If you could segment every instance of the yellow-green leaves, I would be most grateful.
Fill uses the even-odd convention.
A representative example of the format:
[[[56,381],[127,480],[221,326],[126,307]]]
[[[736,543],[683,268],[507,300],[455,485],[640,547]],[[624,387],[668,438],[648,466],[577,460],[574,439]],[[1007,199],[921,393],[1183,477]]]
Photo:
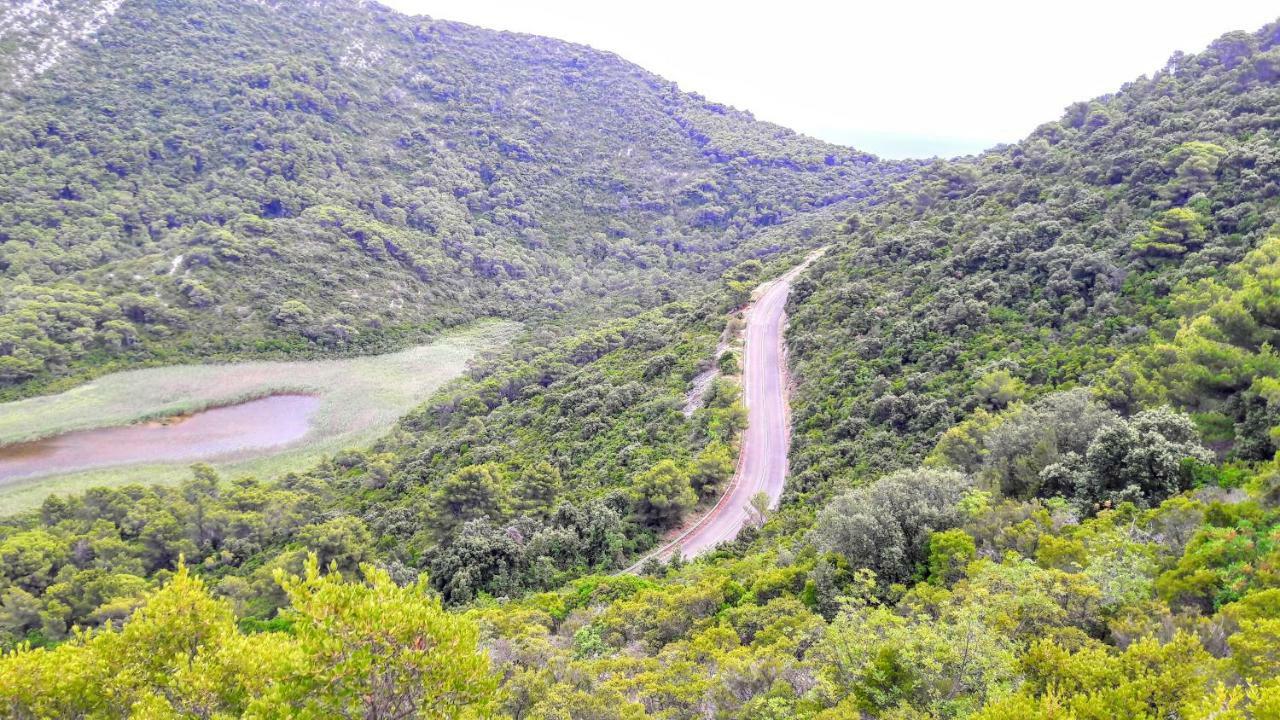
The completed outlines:
[[[293,606],[285,614],[293,623],[293,634],[307,661],[306,671],[293,681],[301,692],[290,703],[302,715],[312,717],[338,717],[342,716],[443,718],[487,716],[496,691],[496,678],[490,674],[487,657],[477,651],[477,630],[470,621],[442,610],[439,600],[428,592],[425,580],[404,588],[397,586],[386,572],[365,567],[365,583],[345,582],[337,573],[321,574],[314,557],[308,562],[305,577],[280,578]]]
[[[118,630],[111,628],[80,636],[54,649],[21,649],[0,659],[0,712],[21,717],[265,718],[358,716],[363,717],[462,718],[488,716],[497,689],[486,657],[478,651],[477,632],[471,621],[445,612],[421,583],[401,589],[383,572],[366,568],[364,583],[346,581],[336,573],[322,575],[313,555],[303,577],[279,577],[293,605],[286,612],[292,632],[240,633],[228,602],[211,596],[204,583],[184,566]]]

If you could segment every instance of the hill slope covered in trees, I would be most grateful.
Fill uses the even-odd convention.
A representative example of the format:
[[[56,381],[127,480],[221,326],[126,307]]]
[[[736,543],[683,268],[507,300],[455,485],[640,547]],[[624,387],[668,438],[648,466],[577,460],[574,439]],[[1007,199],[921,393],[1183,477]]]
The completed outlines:
[[[200,468],[181,488],[122,488],[57,499],[0,527],[2,640],[38,645],[0,659],[0,699],[16,716],[67,715],[133,706],[182,715],[376,714],[395,706],[422,716],[496,713],[514,718],[1275,718],[1280,711],[1280,391],[1280,310],[1280,23],[1253,33],[1233,33],[1108,96],[1077,104],[1021,142],[972,158],[922,166],[872,194],[792,217],[752,237],[762,247],[820,243],[830,249],[794,287],[788,343],[797,385],[791,479],[781,509],[710,556],[629,576],[607,575],[722,481],[741,415],[732,383],[719,383],[702,409],[683,413],[684,391],[709,361],[747,287],[787,264],[738,263],[702,291],[572,338],[535,337],[436,397],[377,446],[277,480],[219,480]],[[69,637],[73,625],[97,629],[90,637]]]
[[[610,54],[562,42],[394,13],[374,3],[169,0],[34,0],[6,8],[0,50],[0,193],[0,385],[9,386],[113,362],[269,351],[312,353],[385,345],[484,315],[530,318],[591,306],[613,313],[662,303],[740,259],[772,250],[751,245],[752,236],[790,216],[868,193],[880,175],[899,170],[856,151],[813,140],[693,95]]]

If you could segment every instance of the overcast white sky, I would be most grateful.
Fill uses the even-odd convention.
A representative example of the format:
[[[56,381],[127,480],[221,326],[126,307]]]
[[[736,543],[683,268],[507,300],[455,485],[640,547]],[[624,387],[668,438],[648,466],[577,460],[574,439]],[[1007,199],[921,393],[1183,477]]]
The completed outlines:
[[[1118,89],[1122,83],[1159,69],[1175,50],[1196,52],[1227,30],[1255,30],[1280,16],[1280,5],[1259,0],[1133,0],[1012,1],[962,2],[891,0],[880,2],[793,0],[782,2],[671,0],[620,2],[600,0],[380,0],[398,10],[494,28],[552,36],[612,51],[693,91],[811,135],[891,157],[963,154],[1021,138],[1042,122],[1057,119],[1068,104]]]

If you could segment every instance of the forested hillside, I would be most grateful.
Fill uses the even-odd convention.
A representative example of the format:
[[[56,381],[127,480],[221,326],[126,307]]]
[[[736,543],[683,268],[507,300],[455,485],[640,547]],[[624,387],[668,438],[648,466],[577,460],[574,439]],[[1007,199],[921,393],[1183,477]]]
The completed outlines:
[[[218,478],[201,466],[182,487],[102,489],[46,501],[41,510],[0,524],[0,642],[19,649],[0,658],[0,707],[13,716],[310,717],[713,718],[1260,719],[1280,716],[1280,359],[1280,23],[1253,33],[1233,33],[1108,96],[1077,104],[1021,142],[969,158],[880,173],[865,197],[803,201],[808,184],[853,172],[838,161],[804,170],[749,160],[717,164],[724,184],[767,173],[788,217],[756,233],[756,205],[724,204],[738,230],[700,235],[693,205],[656,209],[694,250],[617,275],[638,284],[647,272],[716,271],[673,295],[646,312],[570,335],[535,333],[436,396],[377,445],[280,478]],[[742,420],[733,355],[717,353],[750,289],[818,245],[829,249],[793,287],[788,338],[794,383],[792,469],[782,507],[710,555],[629,575],[611,574],[716,492],[730,473]],[[741,260],[717,242],[771,250],[769,261]],[[713,365],[722,374],[695,403],[687,395]],[[676,95],[679,118],[703,105]],[[273,218],[283,229],[307,222],[303,216]]]
[[[734,310],[757,282],[789,261],[783,258],[769,268],[750,260],[727,272],[714,293],[678,302],[565,339],[529,339],[511,353],[494,356],[411,414],[373,448],[343,452],[320,466],[269,483],[267,478],[219,478],[206,466],[196,466],[191,480],[176,487],[97,488],[75,497],[50,496],[38,512],[0,522],[0,558],[6,559],[0,605],[0,644],[65,641],[73,627],[95,627],[119,618],[105,607],[119,602],[127,615],[139,591],[163,582],[181,555],[237,603],[248,622],[268,622],[284,600],[273,577],[277,571],[300,573],[308,552],[318,552],[320,562],[353,573],[365,562],[377,562],[403,582],[424,571],[449,604],[460,605],[483,595],[512,595],[553,588],[579,575],[623,567],[701,502],[714,497],[732,472],[737,439],[746,418],[733,377],[736,355],[716,356],[717,343],[739,331]],[[721,375],[691,393],[690,382],[717,367]]]
[[[1280,53],[1274,27],[1255,34],[1227,34],[1199,56],[1175,55],[1161,73],[1129,83],[1114,95],[1074,104],[1060,121],[1047,123],[1018,144],[966,161],[937,164],[896,185],[884,205],[846,220],[849,239],[813,268],[795,289],[792,340],[801,381],[792,493],[826,495],[833,487],[925,457],[941,432],[979,411],[995,412],[1055,388],[1106,384],[1108,401],[1126,413],[1171,399],[1192,410],[1215,413],[1198,418],[1205,426],[1228,432],[1239,422],[1250,460],[1269,459],[1275,451],[1260,417],[1257,394],[1221,403],[1247,387],[1208,383],[1175,396],[1137,386],[1131,361],[1117,362],[1128,349],[1150,343],[1185,342],[1183,295],[1205,293],[1204,281],[1223,278],[1231,266],[1278,232],[1280,219]],[[1220,363],[1202,346],[1190,349],[1189,362]],[[1261,331],[1247,342],[1262,345],[1271,338]]]
[[[843,237],[795,286],[790,337],[798,390],[787,502],[769,524],[709,559],[641,583],[585,579],[557,593],[473,609],[508,677],[507,707],[514,716],[633,717],[1267,718],[1280,709],[1275,650],[1279,636],[1277,448],[1276,278],[1280,276],[1280,113],[1280,25],[1228,35],[1197,56],[1175,55],[1166,69],[1106,97],[1074,105],[1023,142],[975,158],[930,166],[896,186],[878,207],[853,213],[840,224]]]
[[[615,314],[668,301],[741,259],[773,250],[751,244],[756,233],[792,215],[870,193],[881,173],[898,171],[861,153],[804,137],[687,93],[615,56],[568,43],[401,15],[372,3],[172,0],[33,0],[5,8],[0,55],[0,180],[0,388],[132,361],[269,352],[316,353],[385,346],[487,314],[532,319],[588,307]]]

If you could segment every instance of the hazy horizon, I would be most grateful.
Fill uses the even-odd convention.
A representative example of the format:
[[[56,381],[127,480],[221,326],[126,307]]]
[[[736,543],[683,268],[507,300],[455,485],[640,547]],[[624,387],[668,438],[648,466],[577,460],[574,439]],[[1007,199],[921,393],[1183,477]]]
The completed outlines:
[[[812,136],[893,158],[969,154],[1024,137],[1039,124],[1058,118],[1068,104],[1118,90],[1123,83],[1159,70],[1175,51],[1197,52],[1226,31],[1258,29],[1280,13],[1273,5],[1255,0],[1218,2],[1211,20],[1205,18],[1202,5],[1185,2],[1112,3],[1088,0],[1056,14],[1015,2],[990,2],[962,7],[934,2],[863,8],[800,1],[781,9],[761,3],[679,3],[663,0],[637,5],[612,5],[573,0],[518,3],[501,0],[381,0],[397,10],[497,29],[546,35],[614,52],[695,92]]]

